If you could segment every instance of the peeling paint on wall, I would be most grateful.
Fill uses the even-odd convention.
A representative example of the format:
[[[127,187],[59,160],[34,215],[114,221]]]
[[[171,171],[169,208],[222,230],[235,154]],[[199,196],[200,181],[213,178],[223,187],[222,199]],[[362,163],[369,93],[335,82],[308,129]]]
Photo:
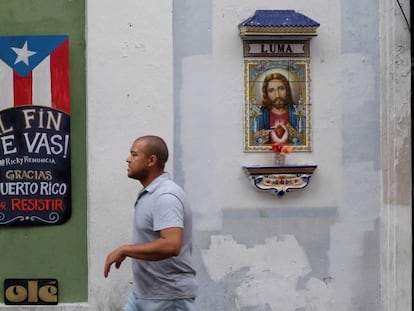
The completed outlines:
[[[303,307],[303,310],[328,310],[330,295],[329,285],[322,280],[311,278],[307,281],[303,289],[299,288],[299,280],[307,277],[312,270],[305,252],[293,235],[273,236],[266,239],[264,244],[254,246],[249,248],[243,244],[237,243],[231,235],[215,235],[210,238],[211,245],[209,249],[202,251],[203,261],[210,276],[215,282],[219,282],[229,275],[239,272],[238,281],[235,291],[235,305],[238,310],[257,310],[266,310],[293,311]]]

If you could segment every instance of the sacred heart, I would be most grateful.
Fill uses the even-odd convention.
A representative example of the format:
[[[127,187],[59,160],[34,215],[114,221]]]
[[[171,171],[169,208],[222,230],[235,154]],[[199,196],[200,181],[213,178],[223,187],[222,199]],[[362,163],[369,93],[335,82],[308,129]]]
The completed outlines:
[[[282,138],[285,133],[286,130],[280,125],[278,125],[275,130],[276,136],[280,139]]]

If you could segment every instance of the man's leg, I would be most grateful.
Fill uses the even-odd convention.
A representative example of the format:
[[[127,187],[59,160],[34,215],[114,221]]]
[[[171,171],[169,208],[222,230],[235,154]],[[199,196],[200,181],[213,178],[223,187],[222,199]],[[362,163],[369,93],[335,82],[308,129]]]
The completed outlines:
[[[124,311],[137,311],[135,300],[136,300],[135,296],[131,291],[128,297],[127,302],[124,308]]]
[[[125,305],[124,310],[125,311],[173,311],[175,310],[173,306],[173,300],[160,300],[140,299],[138,298],[131,292],[128,298],[127,304]],[[194,310],[192,309],[188,309],[189,310]],[[187,309],[183,309],[183,310],[187,310]],[[181,309],[176,309],[179,310]]]
[[[196,311],[195,303],[195,299],[194,298],[190,298],[188,299],[184,299],[174,300],[174,311]]]

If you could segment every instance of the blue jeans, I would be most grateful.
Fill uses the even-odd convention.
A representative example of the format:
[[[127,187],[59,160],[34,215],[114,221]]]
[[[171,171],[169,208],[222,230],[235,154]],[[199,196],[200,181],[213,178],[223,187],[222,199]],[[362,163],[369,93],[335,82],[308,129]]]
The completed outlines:
[[[142,299],[138,298],[131,292],[128,298],[127,303],[124,308],[124,311],[195,311],[195,299],[193,298],[186,299],[166,300],[160,300]]]

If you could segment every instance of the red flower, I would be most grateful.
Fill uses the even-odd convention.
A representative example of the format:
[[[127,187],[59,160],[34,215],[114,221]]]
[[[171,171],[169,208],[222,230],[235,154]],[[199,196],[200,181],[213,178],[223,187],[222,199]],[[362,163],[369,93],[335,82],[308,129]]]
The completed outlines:
[[[270,149],[271,150],[276,154],[279,155],[282,153],[288,153],[292,152],[293,148],[290,146],[284,146],[283,144],[277,143],[273,143]]]

